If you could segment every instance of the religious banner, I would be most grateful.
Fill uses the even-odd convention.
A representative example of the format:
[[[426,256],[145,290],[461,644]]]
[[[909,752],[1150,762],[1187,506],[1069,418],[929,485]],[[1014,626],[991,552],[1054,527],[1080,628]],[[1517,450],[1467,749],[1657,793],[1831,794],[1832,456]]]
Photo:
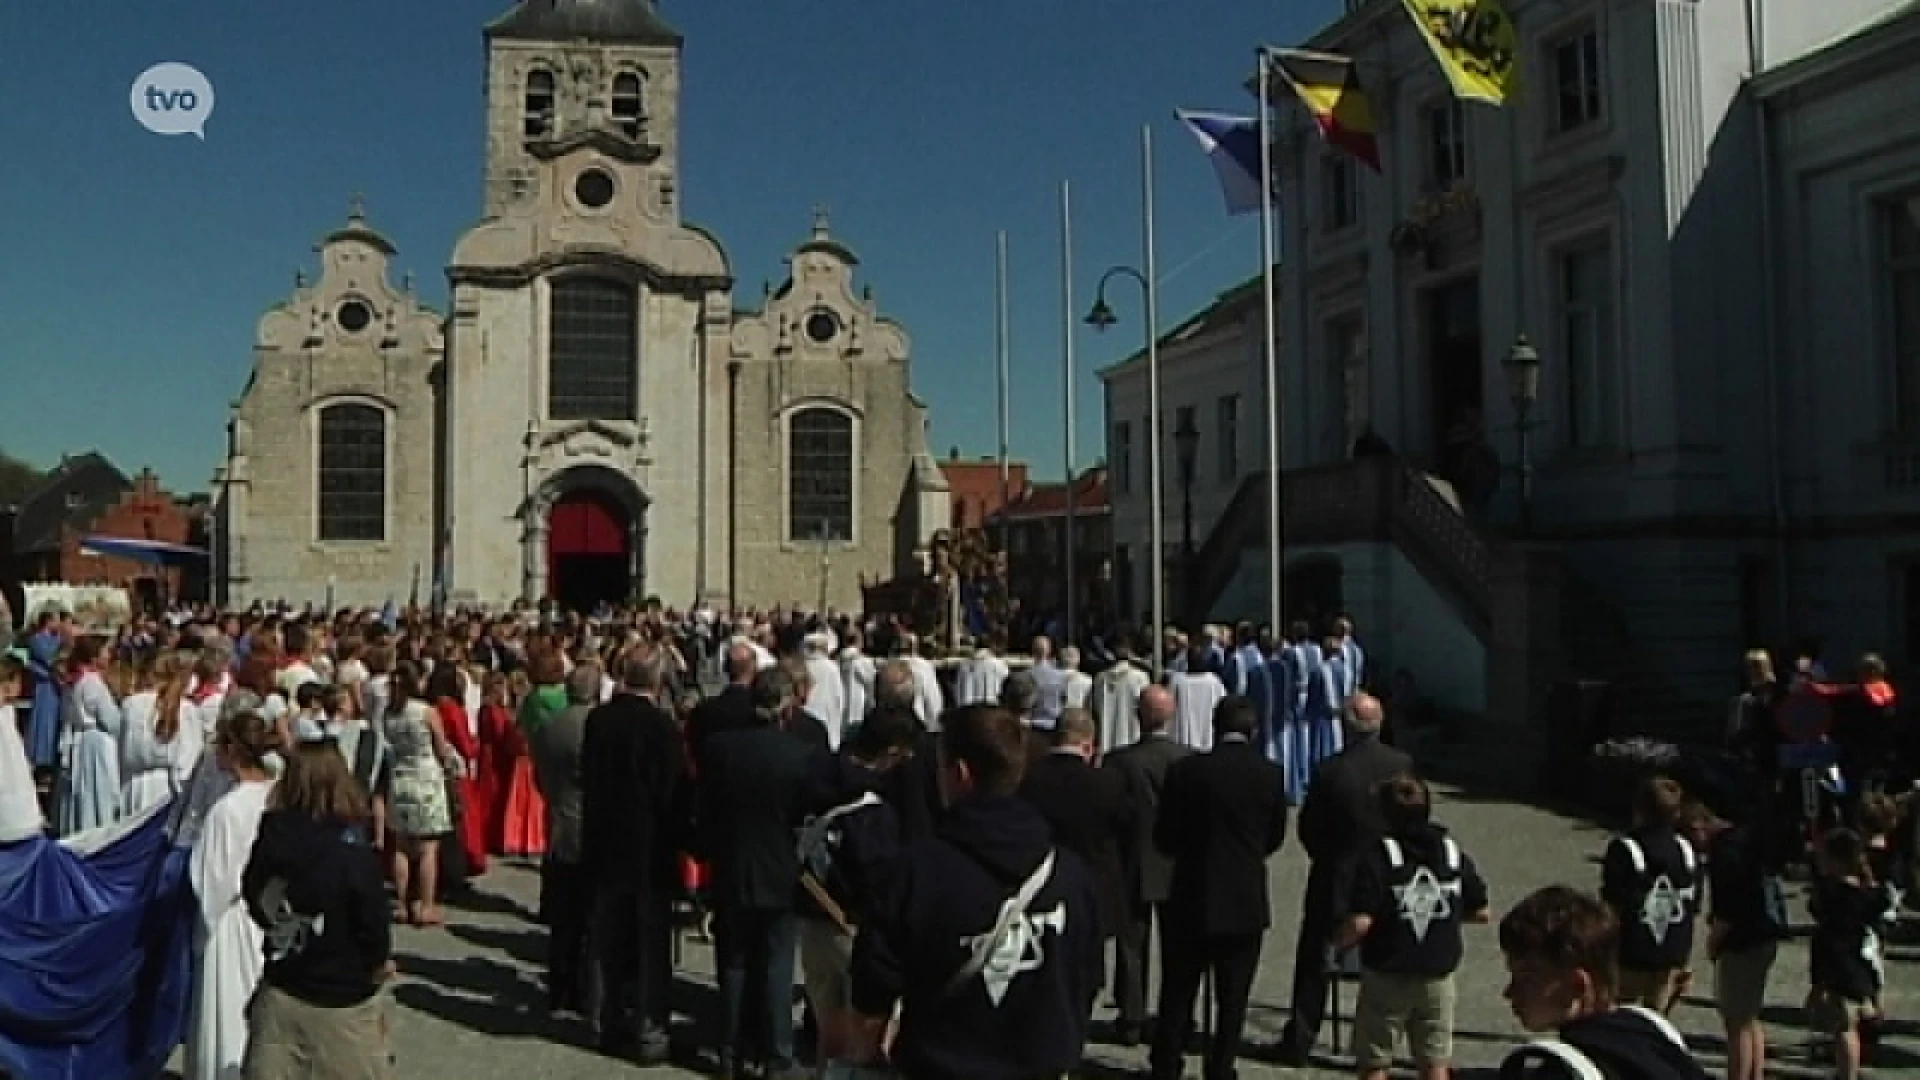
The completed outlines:
[[[1497,105],[1503,105],[1518,86],[1518,47],[1515,26],[1499,0],[1402,0],[1414,22],[1429,45],[1457,98]]]

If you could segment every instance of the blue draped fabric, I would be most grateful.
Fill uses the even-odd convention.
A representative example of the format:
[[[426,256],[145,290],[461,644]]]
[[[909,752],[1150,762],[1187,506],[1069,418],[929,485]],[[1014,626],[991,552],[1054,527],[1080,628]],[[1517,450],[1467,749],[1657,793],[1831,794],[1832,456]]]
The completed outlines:
[[[171,845],[164,807],[140,818],[95,851],[83,855],[43,836],[0,847],[0,1008],[0,1073],[28,1080],[150,1080],[161,1073],[171,1052],[183,1039],[191,1002],[193,905],[187,874],[188,851]]]

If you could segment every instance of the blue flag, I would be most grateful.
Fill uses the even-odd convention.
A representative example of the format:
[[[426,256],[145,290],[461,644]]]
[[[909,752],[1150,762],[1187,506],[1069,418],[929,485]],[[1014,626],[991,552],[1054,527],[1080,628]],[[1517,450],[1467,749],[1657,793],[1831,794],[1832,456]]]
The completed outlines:
[[[1259,133],[1258,119],[1214,113],[1178,111],[1177,115],[1199,141],[1211,160],[1220,182],[1229,214],[1235,215],[1260,211],[1262,202]]]

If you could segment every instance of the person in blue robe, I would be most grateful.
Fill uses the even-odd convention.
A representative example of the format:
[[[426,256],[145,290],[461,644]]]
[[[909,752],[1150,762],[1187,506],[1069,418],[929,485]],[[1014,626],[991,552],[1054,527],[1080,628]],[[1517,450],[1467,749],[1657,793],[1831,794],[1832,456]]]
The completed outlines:
[[[1309,680],[1308,711],[1306,730],[1309,775],[1318,763],[1339,752],[1343,743],[1343,714],[1346,702],[1358,688],[1355,673],[1339,638],[1330,632],[1321,642],[1316,654],[1317,662]]]
[[[46,611],[36,621],[36,628],[28,643],[28,665],[33,681],[33,694],[25,747],[30,764],[37,770],[52,769],[57,763],[61,713],[60,654],[64,643],[56,613]]]
[[[1310,777],[1312,762],[1308,732],[1308,712],[1310,684],[1318,668],[1318,648],[1313,645],[1309,628],[1303,623],[1296,623],[1290,628],[1277,657],[1278,683],[1283,689],[1279,713],[1281,728],[1277,744],[1270,752],[1270,759],[1282,767],[1289,804],[1298,807],[1303,801]]]

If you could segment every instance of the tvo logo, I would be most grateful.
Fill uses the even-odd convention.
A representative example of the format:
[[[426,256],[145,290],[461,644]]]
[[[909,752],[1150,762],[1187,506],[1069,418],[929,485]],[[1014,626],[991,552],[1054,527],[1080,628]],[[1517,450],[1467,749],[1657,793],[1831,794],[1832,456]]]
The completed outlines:
[[[166,62],[149,68],[136,78],[130,90],[130,106],[137,121],[149,131],[163,135],[191,134],[204,140],[206,124],[215,107],[215,94],[209,80],[197,69],[184,63]]]

